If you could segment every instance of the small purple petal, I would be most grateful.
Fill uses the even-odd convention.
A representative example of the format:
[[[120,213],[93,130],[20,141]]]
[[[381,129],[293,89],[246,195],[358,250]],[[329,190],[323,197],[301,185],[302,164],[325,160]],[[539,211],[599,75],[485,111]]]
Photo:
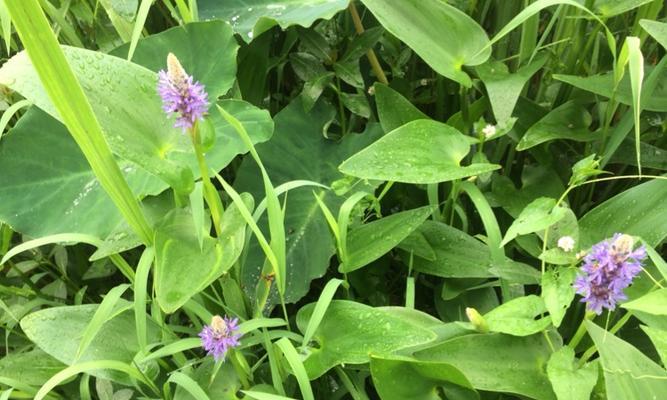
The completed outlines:
[[[216,361],[224,359],[229,349],[240,346],[240,339],[242,335],[238,333],[238,319],[235,318],[231,319],[227,317],[222,318],[215,316],[210,326],[206,324],[199,334],[202,343],[202,347],[206,350],[208,355],[212,355]],[[221,326],[216,326],[216,318],[219,320],[217,325]]]
[[[632,251],[631,238],[618,233],[611,238],[594,245],[584,258],[584,262],[580,269],[580,273],[573,285],[577,293],[583,296],[581,301],[587,303],[587,308],[600,315],[603,308],[614,310],[617,302],[626,299],[624,291],[632,282],[635,276],[642,271],[642,262],[646,257],[646,249],[642,246]]]
[[[158,85],[157,89],[163,103],[162,108],[166,114],[177,114],[176,122],[173,127],[179,127],[185,130],[191,128],[197,120],[201,120],[207,111],[209,106],[207,94],[203,85],[198,82],[193,82],[193,76],[186,75],[180,83],[174,82],[166,71],[162,70],[158,74]]]

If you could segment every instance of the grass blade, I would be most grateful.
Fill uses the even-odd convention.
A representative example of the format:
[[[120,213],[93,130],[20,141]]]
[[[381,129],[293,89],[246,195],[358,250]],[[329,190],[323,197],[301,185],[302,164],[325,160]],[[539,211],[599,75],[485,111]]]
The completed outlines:
[[[151,244],[153,234],[137,200],[126,182],[104,137],[99,123],[79,83],[73,73],[37,0],[25,0],[17,1],[11,0],[6,3],[19,36],[46,91],[61,116],[63,121],[79,146],[99,181],[130,225],[145,244]]]
[[[149,272],[155,256],[155,252],[153,247],[147,247],[144,251],[137,265],[134,286],[134,304],[135,320],[137,337],[140,349],[143,350],[147,347],[147,328],[146,321],[147,315],[146,310],[147,288]]]
[[[179,372],[173,372],[167,381],[175,383],[180,386],[184,389],[197,400],[210,400],[209,396],[206,393],[199,385],[198,383],[188,376],[183,373]]]
[[[299,386],[303,400],[314,400],[314,396],[306,370],[296,350],[290,341],[286,338],[283,338],[276,342],[276,345],[282,352],[290,366]]]
[[[0,118],[0,139],[1,139],[4,131],[11,119],[17,111],[24,107],[28,107],[32,104],[29,100],[25,99],[17,102],[13,104],[5,110]]]
[[[135,23],[132,32],[131,40],[128,52],[127,59],[129,61],[131,61],[135,50],[139,40],[151,6],[153,1],[154,0],[142,0],[135,18]]]
[[[302,345],[307,346],[316,331],[324,316],[330,304],[337,289],[343,282],[342,280],[333,278],[327,283],[320,296],[314,308],[304,334]]]
[[[91,235],[71,233],[65,233],[61,234],[56,234],[37,239],[31,240],[14,247],[6,253],[0,261],[0,265],[2,265],[7,261],[19,253],[49,244],[84,243],[92,245],[97,247],[101,246],[102,242],[101,240]]]
[[[122,294],[129,288],[130,284],[121,284],[111,289],[104,298],[94,314],[90,322],[84,331],[75,356],[75,363],[88,347],[106,322],[111,319],[116,305]]]
[[[631,85],[634,121],[635,141],[635,148],[638,170],[638,174],[641,178],[642,172],[640,147],[641,143],[640,139],[641,127],[640,123],[641,105],[641,92],[644,75],[644,59],[640,47],[640,40],[636,37],[626,37],[626,44],[628,47],[628,60]]]

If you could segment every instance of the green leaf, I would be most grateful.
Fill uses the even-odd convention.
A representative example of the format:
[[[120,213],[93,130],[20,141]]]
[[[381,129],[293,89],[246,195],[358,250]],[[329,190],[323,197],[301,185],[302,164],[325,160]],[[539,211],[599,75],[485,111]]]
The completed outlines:
[[[18,381],[27,385],[36,386],[40,386],[46,382],[49,378],[64,368],[65,365],[38,348],[31,351],[20,353],[11,353],[4,356],[0,359],[0,381],[10,379]]]
[[[367,265],[388,252],[395,247],[426,220],[433,210],[430,206],[402,212],[384,217],[376,221],[356,227],[349,232],[347,238],[347,251],[339,268],[339,272],[348,273]]]
[[[664,366],[667,362],[667,331],[643,325],[640,325],[641,328],[646,334],[650,339],[657,351]]]
[[[464,232],[443,223],[427,220],[420,227],[416,232],[421,233],[435,253],[435,260],[430,260],[419,257],[413,257],[413,270],[433,275],[448,278],[483,278],[503,276],[517,283],[531,284],[536,283],[539,278],[539,272],[528,266],[509,259],[504,259],[502,265],[492,265],[491,252],[488,246]]]
[[[35,238],[60,233],[82,233],[105,239],[122,221],[122,217],[96,178],[91,168],[65,127],[40,109],[32,106],[0,143],[0,195],[3,200],[0,204],[0,219],[12,226],[14,230]],[[127,162],[120,162],[120,168],[136,197],[158,194],[167,186],[143,170]]]
[[[447,363],[463,372],[474,388],[480,390],[512,393],[540,400],[547,400],[556,399],[545,373],[546,363],[551,354],[551,350],[543,334],[523,337],[512,336],[496,333],[491,334],[475,334],[454,338],[432,347],[418,352],[414,355],[418,360]],[[560,338],[552,337],[552,342],[560,348]]]
[[[667,23],[664,23],[651,20],[643,19],[639,21],[640,26],[654,38],[663,48],[667,49]]]
[[[655,315],[667,315],[667,288],[662,288],[648,293],[636,299],[622,304],[622,307],[631,310],[644,312]]]
[[[527,81],[545,64],[547,57],[542,57],[510,74],[505,63],[497,61],[490,61],[475,68],[486,88],[496,121],[499,122],[508,120],[511,116],[517,101]]]
[[[232,364],[228,362],[222,363],[217,370],[214,360],[210,357],[208,357],[191,373],[190,377],[203,389],[210,399],[229,400],[237,400],[236,394],[241,388],[241,386]],[[174,400],[196,400],[187,390],[180,386],[176,390],[174,396]]]
[[[504,333],[516,336],[528,336],[544,330],[551,325],[551,317],[546,317],[534,319],[545,312],[546,308],[543,301],[540,297],[533,295],[528,296],[516,298],[501,305],[484,315],[490,331]]]
[[[420,361],[408,357],[392,356],[383,357],[372,355],[370,366],[374,385],[382,400],[402,400],[406,399],[417,400],[439,400],[438,388],[449,383],[472,389],[471,384],[462,372],[450,364],[444,363]],[[471,398],[480,398],[475,393]]]
[[[364,364],[370,361],[370,353],[377,355],[387,354],[400,349],[424,344],[433,341],[437,337],[435,333],[411,321],[388,310],[373,308],[363,304],[350,301],[337,300],[332,301],[314,335],[313,339],[318,343],[318,347],[307,347],[307,355],[304,361],[304,365],[310,379],[314,379],[322,375],[331,368],[341,363],[350,364]],[[306,328],[315,304],[311,304],[300,309],[297,315],[297,324],[302,333]],[[419,311],[411,311],[412,314],[421,315]]]
[[[528,204],[508,229],[500,245],[503,246],[518,236],[541,231],[546,229],[558,222],[566,215],[566,209],[561,206],[556,206],[556,200],[551,198],[541,197]]]
[[[569,75],[553,75],[554,79],[567,83],[578,88],[607,98],[611,98],[614,88],[614,80],[612,72],[607,74],[595,75],[584,77]],[[667,112],[667,85],[662,84],[658,84],[651,96],[642,98],[642,109],[650,111]],[[615,100],[623,104],[631,106],[633,101],[630,77],[626,74],[621,81],[619,85],[615,96]],[[659,78],[659,82],[664,82],[667,76],[667,70],[663,70]],[[654,69],[648,66],[645,71],[645,77]]]
[[[595,134],[587,130],[592,121],[592,117],[581,104],[576,101],[569,101],[564,104],[554,109],[528,129],[515,148],[519,151],[523,151],[548,141],[560,139],[565,139],[579,141],[589,141],[595,139]]]
[[[431,120],[417,120],[408,123],[392,131],[379,140],[343,162],[339,167],[340,171],[346,174],[365,179],[374,179],[410,183],[436,183],[458,179],[491,171],[501,167],[494,164],[474,164],[467,166],[459,166],[461,162],[470,150],[470,139],[455,129],[445,124]]]
[[[207,235],[203,239],[203,246],[199,246],[196,230],[192,216],[181,210],[173,210],[156,230],[155,241],[156,252],[155,289],[158,301],[162,309],[169,314],[184,305],[194,295],[206,287],[232,267],[241,253],[245,239],[245,222],[234,202],[225,212],[222,217],[220,236],[217,240]],[[252,208],[252,198],[246,194],[244,201],[247,208]]]
[[[576,365],[574,350],[569,347],[563,347],[552,354],[547,365],[547,373],[558,400],[589,400],[591,397],[591,393],[598,379],[598,375],[597,364],[592,363],[588,363],[582,368],[578,368]]]
[[[160,178],[176,189],[188,193],[192,188],[192,171],[185,165],[180,165],[170,160],[168,154],[178,150],[191,149],[191,145],[178,129],[173,128],[161,108],[161,102],[156,90],[157,75],[146,69],[122,59],[97,52],[83,49],[61,46],[93,109],[112,152],[139,165]],[[15,56],[0,69],[0,82],[15,90],[54,117],[61,120],[60,115],[39,82],[37,74],[25,51]]]
[[[543,274],[541,283],[542,289],[541,295],[544,301],[546,308],[549,312],[552,322],[555,327],[559,327],[564,317],[566,312],[575,296],[575,291],[572,285],[577,273],[575,268],[566,268],[562,267],[557,269],[549,269]]]
[[[198,81],[204,85],[210,99],[215,99],[224,94],[232,87],[236,76],[236,60],[238,48],[231,26],[224,22],[218,20],[192,23],[183,26],[175,27],[140,40],[134,53],[132,61],[155,72],[166,69],[166,61],[168,53],[173,53],[180,61],[184,69]],[[125,57],[130,44],[125,44],[109,53],[121,57]],[[215,42],[214,46],[208,45]]]
[[[275,187],[286,182],[303,179],[329,185],[343,176],[335,167],[347,157],[376,140],[380,134],[378,124],[371,124],[364,133],[347,135],[338,143],[324,138],[321,133],[335,112],[333,108],[321,102],[317,103],[310,112],[305,112],[301,101],[297,99],[275,116],[276,132],[271,141],[257,147],[257,151]],[[285,216],[287,274],[285,302],[294,302],[306,294],[313,279],[322,276],[328,268],[330,259],[334,252],[334,243],[326,221],[309,186],[289,191],[287,196]],[[260,173],[256,164],[250,157],[246,157],[238,171],[235,183],[236,190],[249,192],[259,200],[265,195]],[[251,289],[255,287],[264,261],[264,257],[254,237],[250,242],[241,272],[241,281],[250,296],[254,295]],[[333,213],[337,213],[344,199],[338,197],[331,191],[324,191],[321,198]],[[259,222],[260,227],[267,227],[265,215]],[[269,301],[278,302],[275,295]]]
[[[375,83],[374,88],[379,120],[385,133],[390,132],[412,121],[422,119],[429,119],[429,117],[417,108],[407,99],[390,87],[381,83]]]
[[[467,15],[453,6],[439,0],[406,0],[389,2],[384,0],[361,0],[387,30],[400,39],[418,54],[430,66],[438,73],[467,87],[471,87],[472,83],[470,77],[461,69],[465,65],[473,66],[481,64],[491,55],[489,40],[483,28]]]
[[[21,320],[21,327],[31,341],[48,354],[58,360],[68,365],[73,365],[81,337],[99,305],[89,305],[54,307],[41,310],[28,315]],[[115,316],[104,325],[78,360],[80,362],[103,360],[114,360],[130,364],[139,350],[135,329],[134,317],[132,311],[126,310]],[[96,370],[88,372],[94,376],[111,380],[128,385],[132,384],[129,378],[124,374],[111,371]],[[154,324],[148,323],[148,333],[149,343],[159,340],[159,330]],[[140,363],[139,366],[149,375],[155,374],[154,365]],[[122,299],[116,307],[127,308],[130,304]]]
[[[614,233],[623,233],[643,238],[649,246],[655,247],[667,237],[667,203],[662,200],[667,197],[667,181],[656,179],[633,187],[611,198],[590,211],[579,220],[581,243],[581,248],[586,248],[604,239],[612,237]]]
[[[661,398],[667,391],[667,371],[655,363],[630,344],[607,332],[590,321],[586,321],[586,327],[600,355],[605,379],[606,392],[608,400],[644,399]]]
[[[629,11],[651,2],[653,0],[597,0],[594,4],[593,10],[604,19],[625,13]]]
[[[338,12],[346,8],[349,0],[283,0],[279,2],[268,0],[227,0],[223,2],[216,0],[197,0],[199,17],[203,19],[221,19],[229,22],[236,33],[238,33],[245,42],[249,42],[254,38],[276,25],[284,29],[293,25],[309,27],[318,19],[330,19]]]

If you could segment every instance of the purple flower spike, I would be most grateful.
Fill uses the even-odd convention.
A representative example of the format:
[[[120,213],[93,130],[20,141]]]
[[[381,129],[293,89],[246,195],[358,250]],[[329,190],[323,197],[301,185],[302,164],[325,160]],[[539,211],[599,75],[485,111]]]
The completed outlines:
[[[590,251],[584,258],[584,262],[581,268],[580,274],[573,284],[577,293],[583,296],[582,302],[586,302],[588,309],[600,315],[603,308],[614,310],[617,302],[627,298],[623,292],[632,282],[635,276],[642,271],[642,262],[646,257],[646,251],[643,245],[633,251],[634,242],[631,236],[624,234],[616,233],[612,239],[605,240],[593,246]]]
[[[239,339],[242,335],[238,333],[238,318],[229,318],[225,316],[224,319],[217,315],[212,318],[210,325],[206,325],[199,334],[202,342],[202,347],[207,351],[209,355],[213,355],[216,361],[224,359],[228,350],[240,345]]]
[[[163,110],[168,114],[178,114],[174,127],[179,127],[185,130],[191,128],[197,120],[201,120],[208,109],[209,104],[207,99],[207,95],[203,85],[198,82],[193,82],[193,77],[187,74],[176,57],[170,52],[167,58],[167,71],[163,70],[159,71],[158,91],[163,103]]]

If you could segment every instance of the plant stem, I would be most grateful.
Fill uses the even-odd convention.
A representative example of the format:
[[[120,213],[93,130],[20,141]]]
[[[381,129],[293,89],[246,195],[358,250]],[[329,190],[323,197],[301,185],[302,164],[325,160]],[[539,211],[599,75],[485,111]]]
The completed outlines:
[[[587,311],[578,328],[568,345],[568,346],[574,350],[580,342],[586,332],[585,321],[590,320],[594,317],[595,314]]]
[[[203,187],[203,195],[210,209],[216,235],[220,236],[222,208],[222,204],[213,185],[211,183],[207,165],[201,146],[198,133],[197,124],[189,132],[191,137],[201,176]]]
[[[367,57],[369,61],[375,75],[380,82],[384,84],[388,84],[388,81],[380,64],[372,48],[367,51]],[[365,30],[363,26],[362,22],[355,5],[354,6],[354,1],[350,1],[348,8],[350,13],[357,33],[362,34]]]

